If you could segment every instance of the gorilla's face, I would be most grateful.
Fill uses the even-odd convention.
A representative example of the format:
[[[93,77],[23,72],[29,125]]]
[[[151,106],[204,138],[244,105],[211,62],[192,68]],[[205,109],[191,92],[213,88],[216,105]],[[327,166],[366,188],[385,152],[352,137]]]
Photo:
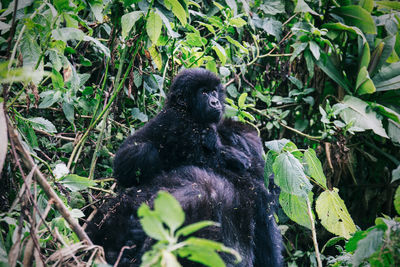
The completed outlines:
[[[188,69],[181,72],[176,76],[171,86],[167,101],[167,106],[171,107],[175,106],[185,110],[196,122],[208,124],[211,123],[218,123],[221,119],[224,112],[224,100],[225,98],[224,89],[218,77],[213,73],[205,69],[199,68],[194,69]]]
[[[191,108],[192,115],[198,122],[203,123],[216,123],[220,121],[222,117],[224,111],[223,102],[223,94],[221,94],[219,86],[213,88],[205,87],[198,88],[195,97],[194,95],[191,103],[192,109]]]

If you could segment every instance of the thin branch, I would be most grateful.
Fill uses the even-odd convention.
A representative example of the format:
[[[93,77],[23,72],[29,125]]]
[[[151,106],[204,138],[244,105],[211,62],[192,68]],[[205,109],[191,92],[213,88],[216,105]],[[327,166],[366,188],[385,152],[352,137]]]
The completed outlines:
[[[310,220],[311,226],[312,235],[313,243],[315,248],[315,252],[318,265],[318,267],[322,267],[322,261],[321,261],[319,249],[316,234],[315,223],[313,217],[311,209],[311,206],[308,197],[306,197],[307,208],[307,212]]]

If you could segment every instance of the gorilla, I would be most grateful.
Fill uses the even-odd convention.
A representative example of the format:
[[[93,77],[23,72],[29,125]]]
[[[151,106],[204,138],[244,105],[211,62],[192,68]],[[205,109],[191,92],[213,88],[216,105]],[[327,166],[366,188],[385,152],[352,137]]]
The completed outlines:
[[[194,235],[221,242],[225,245],[239,251],[243,261],[236,265],[230,255],[221,254],[227,266],[278,266],[282,266],[282,239],[273,215],[277,206],[277,196],[279,191],[272,182],[267,190],[264,185],[264,164],[262,143],[254,129],[242,123],[222,118],[224,111],[224,89],[216,75],[204,69],[187,69],[177,75],[172,83],[165,106],[161,112],[122,144],[114,159],[114,172],[119,184],[128,188],[102,206],[90,224],[87,231],[93,242],[104,247],[107,261],[115,262],[123,245],[132,248],[124,250],[119,266],[138,266],[142,255],[154,242],[151,238],[146,236],[140,225],[137,210],[143,202],[151,204],[159,190],[168,191],[179,201],[186,215],[185,225],[202,220],[210,220],[220,223],[221,227],[207,227]],[[178,259],[183,266],[203,266],[183,259]]]
[[[249,158],[241,151],[232,146],[222,146],[217,127],[224,112],[224,89],[219,80],[213,73],[204,69],[188,69],[177,75],[172,83],[165,106],[161,112],[133,135],[127,138],[118,151],[114,160],[114,174],[120,185],[127,187],[144,183],[164,171],[169,171],[185,165],[192,165],[200,167],[210,167],[214,169],[228,168],[240,170],[249,168],[251,164]],[[230,126],[222,124],[219,128],[227,134]]]

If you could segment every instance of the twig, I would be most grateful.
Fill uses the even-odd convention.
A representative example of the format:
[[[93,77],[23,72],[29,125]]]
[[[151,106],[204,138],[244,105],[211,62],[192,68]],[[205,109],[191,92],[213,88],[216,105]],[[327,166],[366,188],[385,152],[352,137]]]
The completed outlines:
[[[11,44],[14,36],[16,25],[15,23],[17,14],[17,9],[19,1],[17,0],[15,0],[14,3],[14,8],[12,22],[10,31],[8,41],[7,39],[8,43],[7,54],[8,55],[11,49]]]
[[[123,246],[121,249],[117,259],[113,266],[113,267],[117,267],[122,256],[125,249],[133,249],[133,248],[137,246],[135,245],[131,245],[133,246]]]
[[[316,234],[315,224],[312,213],[311,208],[311,206],[308,197],[306,197],[307,208],[307,212],[310,220],[311,226],[312,235],[313,243],[315,248],[315,252],[318,265],[318,267],[322,267],[323,266],[322,263],[320,256]]]

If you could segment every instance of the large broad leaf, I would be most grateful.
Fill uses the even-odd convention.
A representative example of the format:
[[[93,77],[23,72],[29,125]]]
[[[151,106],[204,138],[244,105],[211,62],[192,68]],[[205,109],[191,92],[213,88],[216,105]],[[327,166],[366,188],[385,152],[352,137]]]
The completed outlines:
[[[320,185],[324,188],[327,189],[326,180],[326,178],[323,172],[322,166],[321,163],[317,157],[315,151],[310,148],[304,152],[304,159],[307,164],[306,169],[308,174]]]
[[[4,103],[2,102],[0,102],[0,175],[2,172],[2,170],[5,159],[6,158],[8,143],[7,126],[6,119],[4,111]]]
[[[150,210],[149,206],[144,203],[142,203],[137,212],[143,229],[148,236],[157,240],[168,240],[169,236],[167,230],[163,227],[163,223],[159,217],[157,212]]]
[[[349,93],[351,93],[351,86],[349,81],[343,75],[340,69],[340,67],[336,66],[328,55],[324,53],[321,53],[320,59],[316,60],[316,64],[333,80],[343,88]]]
[[[398,89],[400,88],[400,62],[396,62],[386,66],[382,67],[377,74],[372,77],[372,80],[374,83],[377,91],[384,91]]]
[[[179,203],[173,196],[166,192],[160,191],[157,196],[154,202],[154,209],[162,220],[169,228],[172,234],[178,227],[182,225],[185,219],[185,215]]]
[[[285,146],[286,144],[290,142],[290,140],[286,139],[281,139],[279,140],[274,140],[266,142],[265,141],[265,146],[269,149],[278,153],[280,153]]]
[[[122,32],[122,37],[125,39],[128,35],[130,31],[138,19],[143,15],[143,11],[133,11],[122,16],[121,20]]]
[[[374,21],[370,13],[366,10],[360,6],[356,5],[348,5],[350,6],[345,6],[337,8],[333,10],[336,14],[340,16],[345,20],[346,24],[353,26],[357,26],[359,28],[365,33],[372,34],[376,34],[376,26]]]
[[[295,222],[307,228],[311,229],[311,224],[310,219],[308,213],[307,200],[302,196],[298,196],[291,194],[285,193],[287,192],[282,191],[279,196],[279,202],[283,210],[288,217]],[[313,196],[312,191],[309,194],[309,201],[311,206]]]
[[[161,33],[162,24],[162,20],[160,16],[152,10],[149,15],[146,26],[147,33],[149,37],[153,44],[156,44],[159,37]]]
[[[74,192],[86,189],[91,186],[93,186],[97,184],[92,180],[86,177],[79,176],[74,174],[72,174],[65,176],[62,180],[58,181],[62,184],[73,192]]]
[[[56,40],[60,40],[64,42],[66,42],[69,40],[83,40],[85,33],[79,29],[66,27],[67,28],[58,28],[53,30],[52,33],[52,37]]]
[[[260,5],[260,9],[266,14],[273,15],[275,15],[279,13],[285,13],[285,7],[284,3],[280,0],[266,0],[261,3],[264,3]]]
[[[368,104],[358,98],[350,96],[345,96],[343,103],[349,107],[342,111],[340,115],[346,124],[353,123],[353,126],[366,130],[371,129],[377,134],[385,138],[389,138],[386,133],[384,128],[383,128],[381,120],[378,119],[376,112],[372,111],[367,112],[366,109],[368,106]]]
[[[350,235],[356,231],[356,227],[343,201],[340,197],[338,193],[338,189],[335,188],[331,191],[327,190],[322,193],[316,200],[316,211],[321,221],[321,224],[329,231],[337,235],[345,237],[346,239],[350,238]]]
[[[310,13],[314,15],[318,15],[319,17],[319,14],[310,8],[307,3],[303,0],[298,0],[294,12]]]
[[[357,243],[357,248],[353,255],[352,260],[353,266],[359,266],[363,261],[363,260],[368,258],[380,248],[382,244],[384,232],[380,229],[377,228],[370,231],[365,238],[364,238]]]
[[[273,165],[273,170],[275,175],[274,179],[275,183],[279,186],[281,190],[287,193],[306,197],[311,190],[312,186],[310,182],[307,178],[304,172],[304,168],[298,159],[294,157],[291,153],[285,152],[277,157]]]
[[[44,131],[48,133],[55,133],[57,132],[56,128],[53,123],[48,120],[41,117],[34,117],[36,118],[31,118],[27,119],[31,124],[34,129],[40,130]]]
[[[185,9],[182,6],[179,2],[178,0],[165,0],[165,2],[166,6],[171,7],[172,7],[172,11],[174,14],[179,20],[184,27],[187,23],[187,17]]]

